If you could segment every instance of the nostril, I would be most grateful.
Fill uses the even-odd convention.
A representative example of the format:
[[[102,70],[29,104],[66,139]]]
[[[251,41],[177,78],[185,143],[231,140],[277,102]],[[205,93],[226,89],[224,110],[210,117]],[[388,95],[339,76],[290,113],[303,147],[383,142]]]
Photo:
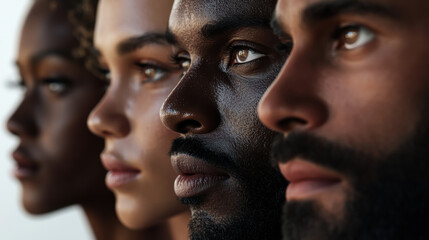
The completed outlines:
[[[305,129],[308,124],[308,122],[300,118],[292,117],[288,117],[290,118],[282,119],[282,120],[278,122],[278,126],[284,131],[296,130]]]
[[[192,119],[188,119],[183,121],[182,121],[177,124],[177,128],[178,132],[185,134],[186,133],[190,132],[197,131],[202,128],[202,124],[198,121]]]

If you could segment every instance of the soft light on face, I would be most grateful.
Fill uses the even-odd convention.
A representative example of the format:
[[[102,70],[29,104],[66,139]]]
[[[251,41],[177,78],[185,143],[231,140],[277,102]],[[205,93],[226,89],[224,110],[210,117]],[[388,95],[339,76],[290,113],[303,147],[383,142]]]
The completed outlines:
[[[287,191],[288,210],[296,211],[300,203],[309,202],[318,206],[329,215],[337,216],[341,220],[325,227],[321,222],[310,222],[303,228],[295,227],[297,239],[312,239],[312,235],[322,231],[321,239],[348,239],[342,235],[326,235],[326,229],[334,230],[328,234],[353,234],[341,231],[342,225],[355,221],[370,225],[358,230],[360,234],[368,236],[383,236],[397,235],[387,239],[401,239],[401,228],[393,230],[393,226],[413,215],[398,217],[385,217],[384,211],[416,213],[408,196],[416,196],[416,189],[424,188],[425,184],[406,190],[417,179],[425,179],[417,172],[428,167],[422,162],[426,147],[418,141],[428,138],[419,134],[426,134],[427,116],[427,93],[429,89],[429,72],[426,59],[429,49],[426,40],[429,36],[427,29],[429,22],[427,15],[429,4],[424,1],[362,1],[280,0],[276,8],[275,29],[285,42],[293,42],[293,48],[278,77],[265,94],[258,107],[259,117],[266,126],[284,134],[286,143],[277,145],[275,154],[282,151],[288,152],[289,157],[277,159],[283,175],[291,181]],[[379,216],[370,215],[358,205],[363,204],[364,209],[379,212]],[[302,179],[313,179],[313,187],[309,187]],[[365,171],[350,168],[365,164]],[[381,199],[395,199],[384,205],[380,204]],[[402,201],[401,211],[391,206]],[[295,219],[288,218],[285,223],[295,224]],[[398,179],[405,180],[400,184],[395,185]],[[414,207],[423,205],[417,200]],[[303,143],[308,143],[308,148],[302,148]],[[345,154],[337,149],[348,149]],[[317,149],[324,149],[318,156]],[[359,161],[351,161],[359,155]],[[356,234],[356,239],[376,239],[372,238],[359,238]],[[332,183],[324,184],[328,178]],[[325,215],[322,220],[330,221]],[[384,221],[385,225],[377,225]],[[417,224],[413,218],[412,224]]]
[[[172,162],[179,175],[175,183],[175,191],[180,199],[191,206],[192,216],[190,227],[190,239],[274,239],[279,238],[281,194],[284,184],[269,163],[268,153],[273,134],[261,125],[256,116],[256,106],[261,96],[276,75],[284,59],[274,48],[278,41],[269,28],[269,21],[276,1],[219,1],[215,0],[197,1],[176,1],[169,22],[169,30],[178,47],[173,57],[186,69],[183,77],[163,105],[161,112],[162,121],[169,128],[182,135],[172,143]]]
[[[162,103],[179,80],[181,71],[170,61],[171,47],[166,43],[164,35],[173,0],[154,1],[126,0],[115,1],[101,1],[99,5],[95,35],[95,46],[100,53],[100,61],[107,74],[110,84],[106,94],[100,103],[93,111],[88,121],[90,129],[95,133],[105,138],[106,146],[102,156],[103,165],[109,170],[106,180],[107,185],[113,190],[116,196],[116,210],[120,219],[126,226],[136,229],[146,228],[161,223],[171,216],[186,211],[187,207],[178,202],[173,190],[173,183],[176,175],[172,169],[168,152],[172,141],[178,136],[165,128],[160,121],[159,112]]]
[[[50,1],[46,0],[35,1],[27,18],[21,34],[21,39],[17,61],[21,79],[19,84],[23,86],[23,100],[10,118],[7,124],[8,130],[20,138],[20,144],[13,154],[17,166],[14,172],[22,184],[23,204],[26,210],[31,213],[44,213],[73,204],[83,204],[100,201],[113,203],[113,195],[105,186],[103,180],[106,172],[100,163],[99,156],[103,146],[103,140],[90,133],[86,125],[86,119],[90,111],[104,93],[104,84],[85,69],[83,61],[72,57],[71,49],[77,48],[78,43],[72,33],[74,29],[66,17],[68,12],[60,3],[56,9],[50,8]]]

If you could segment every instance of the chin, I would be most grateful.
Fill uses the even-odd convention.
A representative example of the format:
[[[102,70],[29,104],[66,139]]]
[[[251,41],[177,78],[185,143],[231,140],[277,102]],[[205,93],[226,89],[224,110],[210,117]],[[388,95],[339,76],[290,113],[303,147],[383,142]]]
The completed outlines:
[[[144,209],[142,208],[143,202],[131,196],[125,196],[122,194],[116,194],[116,209],[117,215],[119,219],[123,225],[130,229],[137,230],[144,229],[149,227],[153,225],[153,221],[150,216],[146,215]]]
[[[39,215],[52,212],[59,209],[66,206],[65,205],[65,204],[54,203],[56,202],[49,199],[46,199],[40,196],[36,193],[31,193],[31,194],[24,190],[22,194],[22,205],[26,212],[35,215]]]

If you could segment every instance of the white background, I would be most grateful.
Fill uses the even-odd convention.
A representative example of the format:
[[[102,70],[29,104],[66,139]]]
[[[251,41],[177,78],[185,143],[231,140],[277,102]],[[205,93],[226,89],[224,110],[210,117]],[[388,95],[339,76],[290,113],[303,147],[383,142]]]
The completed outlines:
[[[20,90],[7,87],[7,81],[17,80],[17,72],[14,66],[14,58],[17,48],[20,28],[27,10],[33,0],[9,0],[2,2],[0,9],[0,105],[0,220],[0,240],[88,240],[93,238],[83,213],[78,207],[71,207],[51,214],[40,216],[32,216],[25,213],[20,204],[20,188],[19,184],[11,175],[13,164],[10,154],[17,144],[17,140],[8,133],[5,129],[5,124],[8,117],[10,115],[20,99]]]

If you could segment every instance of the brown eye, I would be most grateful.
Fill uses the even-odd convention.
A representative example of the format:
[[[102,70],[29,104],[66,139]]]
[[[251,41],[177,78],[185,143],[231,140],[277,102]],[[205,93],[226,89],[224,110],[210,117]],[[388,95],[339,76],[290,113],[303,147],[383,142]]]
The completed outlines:
[[[245,62],[248,57],[249,53],[249,50],[240,50],[239,52],[238,50],[237,57],[237,61],[241,62]]]
[[[238,49],[240,50],[236,50],[233,54],[233,59],[232,64],[242,64],[250,62],[265,56],[265,54],[259,53],[251,49]]]
[[[149,82],[154,82],[161,79],[166,75],[168,71],[160,67],[158,67],[152,64],[146,63],[136,63],[136,66],[140,69],[142,76],[143,74],[143,78],[142,82],[144,83]]]
[[[150,79],[154,78],[156,75],[156,70],[153,68],[146,68],[144,71],[145,76]]]
[[[182,61],[181,64],[181,68],[185,69],[186,71],[190,66],[190,61],[188,60],[184,60],[186,61]]]
[[[375,35],[372,31],[365,27],[361,26],[346,26],[341,29],[339,34],[338,39],[337,49],[341,49],[352,50],[365,45],[374,39]]]

